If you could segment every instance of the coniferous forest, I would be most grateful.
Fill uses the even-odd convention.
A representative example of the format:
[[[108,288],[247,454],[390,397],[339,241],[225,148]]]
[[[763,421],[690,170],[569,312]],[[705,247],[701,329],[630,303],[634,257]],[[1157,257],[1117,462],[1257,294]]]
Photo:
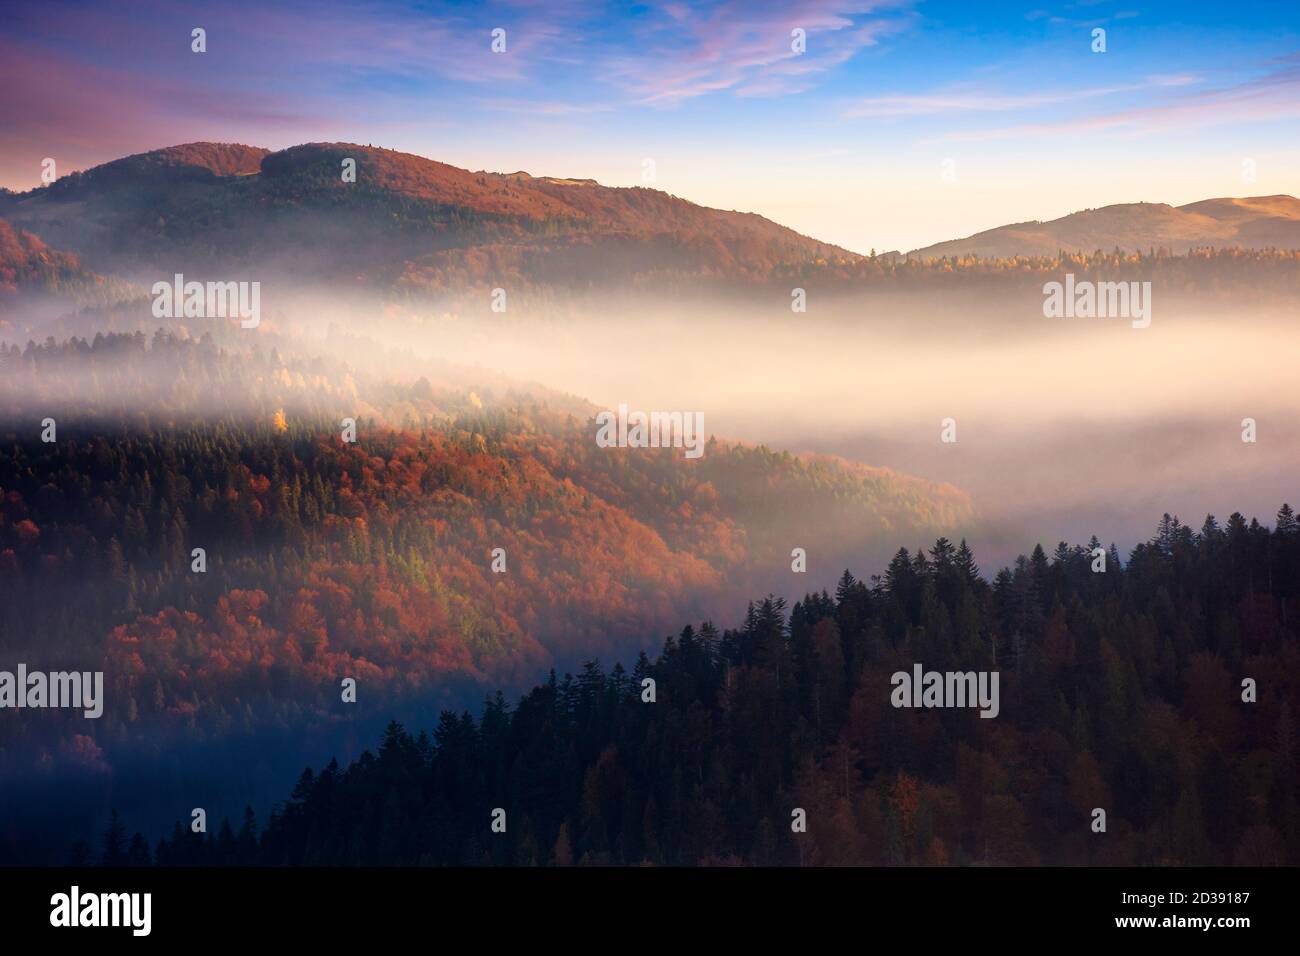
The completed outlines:
[[[834,593],[807,594],[791,605],[773,595],[751,604],[739,627],[689,626],[665,640],[659,656],[548,677],[516,702],[496,694],[475,714],[444,712],[435,727],[417,730],[391,723],[376,747],[349,765],[308,769],[268,819],[225,820],[206,836],[181,825],[152,849],[114,818],[99,847],[79,846],[78,860],[180,866],[299,865],[1091,864],[1264,865],[1294,863],[1300,853],[1295,721],[1300,698],[1300,526],[1285,504],[1271,529],[1235,513],[1222,525],[1211,515],[1198,530],[1167,515],[1122,566],[1112,548],[1104,573],[1092,570],[1097,544],[1034,551],[986,580],[969,549],[940,538],[929,551],[898,551],[884,575],[862,582],[846,571]],[[974,710],[898,710],[890,704],[890,674],[916,661],[939,668],[1000,670],[1003,690],[999,719],[983,721]],[[1108,832],[1090,832],[1089,813],[1107,808]],[[794,810],[806,812],[806,834],[791,832]],[[490,823],[499,810],[509,824],[498,834]],[[646,701],[644,679],[653,679],[654,702]]]

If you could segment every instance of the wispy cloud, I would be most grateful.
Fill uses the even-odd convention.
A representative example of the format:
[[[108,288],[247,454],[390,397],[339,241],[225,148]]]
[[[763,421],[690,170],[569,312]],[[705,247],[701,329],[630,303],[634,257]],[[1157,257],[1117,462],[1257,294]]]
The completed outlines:
[[[845,111],[844,115],[850,117],[904,117],[952,114],[1022,111],[1098,99],[1119,94],[1129,94],[1171,87],[1189,86],[1201,82],[1201,78],[1190,73],[1151,75],[1136,83],[1024,93],[1004,93],[962,88],[916,95],[901,94],[867,98],[856,102]]]
[[[605,113],[610,112],[615,108],[607,104],[593,103],[589,104],[542,100],[520,99],[489,98],[475,100],[484,109],[499,112],[556,117]]]
[[[920,95],[893,95],[863,99],[844,112],[850,117],[903,117],[961,113],[975,113],[1017,111],[1105,96],[1124,91],[1132,87],[1105,87],[1091,89],[1020,94],[1003,94],[975,91],[924,94]]]
[[[1300,117],[1300,61],[1289,59],[1284,67],[1250,80],[1214,89],[1185,91],[1169,102],[1056,121],[1025,123],[1004,127],[954,131],[928,141],[980,141],[1056,135],[1089,131],[1139,135],[1181,129],[1246,122],[1273,121]],[[1165,83],[1166,88],[1188,85],[1183,83]]]
[[[813,85],[816,76],[848,61],[858,52],[903,29],[910,21],[907,4],[882,0],[808,0],[793,3],[729,0],[699,9],[688,19],[669,15],[654,18],[640,28],[637,47],[608,58],[603,66],[607,78],[642,104],[664,106],[723,90],[744,96],[770,96],[802,91]],[[801,54],[792,48],[792,31],[803,29],[807,46]]]
[[[560,4],[537,7],[524,3],[501,8],[500,18],[476,20],[450,8],[436,15],[389,3],[309,4],[295,1],[273,5],[232,0],[218,7],[196,9],[150,0],[85,5],[51,0],[40,7],[17,5],[0,43],[0,164],[5,182],[23,186],[36,183],[41,157],[54,157],[62,173],[129,153],[199,138],[267,142],[327,137],[363,124],[370,128],[419,113],[428,125],[441,100],[430,97],[439,83],[524,92],[534,87],[533,76],[565,40],[563,17],[577,15]],[[507,31],[507,55],[491,52],[491,29],[500,22]],[[207,53],[191,52],[191,30],[198,25],[206,31]],[[565,110],[556,102],[543,102],[533,112],[558,116]]]

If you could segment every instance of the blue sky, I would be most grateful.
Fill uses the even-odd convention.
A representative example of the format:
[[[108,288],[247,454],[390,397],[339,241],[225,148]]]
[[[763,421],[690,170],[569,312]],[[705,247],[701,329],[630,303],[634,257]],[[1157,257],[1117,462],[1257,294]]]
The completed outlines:
[[[38,184],[42,158],[53,157],[61,174],[132,152],[199,139],[279,146],[336,139],[388,146],[471,168],[597,179],[611,185],[652,185],[704,204],[759,212],[796,229],[859,250],[914,247],[1016,220],[1052,218],[1080,208],[1140,200],[1179,204],[1213,196],[1300,193],[1300,14],[1295,3],[1214,4],[1125,2],[1040,3],[848,2],[605,4],[567,2],[459,3],[13,3],[0,45],[0,184],[17,189]],[[190,52],[192,28],[207,30],[207,53]],[[491,52],[491,30],[505,29],[506,52]],[[1106,53],[1091,51],[1094,28],[1106,30]],[[790,49],[795,27],[806,31],[806,52]],[[655,182],[644,183],[645,159],[654,160]]]

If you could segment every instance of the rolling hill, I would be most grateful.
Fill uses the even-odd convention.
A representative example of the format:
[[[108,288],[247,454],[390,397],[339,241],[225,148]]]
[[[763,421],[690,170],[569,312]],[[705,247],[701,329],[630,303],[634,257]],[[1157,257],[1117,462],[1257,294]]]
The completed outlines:
[[[1300,248],[1300,200],[1286,194],[1265,197],[1209,199],[1178,207],[1160,203],[1117,204],[1074,213],[1048,222],[1035,221],[1005,225],[963,238],[940,243],[910,252],[908,256],[922,259],[974,255],[984,258],[1053,255],[1059,251],[1084,252],[1121,250],[1132,252],[1163,248],[1177,255],[1201,247]]]
[[[702,207],[653,188],[609,188],[592,181],[470,171],[398,151],[348,144],[308,144],[276,152],[243,145],[194,143],[132,156],[62,178],[47,188],[0,196],[0,216],[55,246],[76,253],[93,269],[137,279],[178,271],[278,269],[290,277],[317,282],[330,278],[383,287],[404,286],[443,292],[449,284],[519,281],[560,285],[626,281],[650,275],[677,274],[743,278],[824,260],[857,261],[855,254],[803,236],[757,215]],[[342,171],[345,159],[356,160],[356,182],[344,182]]]
[[[865,257],[796,233],[759,215],[704,207],[655,189],[608,187],[591,180],[473,171],[395,150],[341,143],[310,143],[275,152],[248,145],[198,142],[137,154],[66,176],[45,189],[0,194],[0,217],[50,246],[75,255],[86,270],[143,282],[179,272],[276,277],[418,296],[439,295],[502,285],[582,289],[672,284],[684,279],[752,282],[817,270],[848,275],[872,271]],[[1078,212],[1054,220],[1010,224],[912,251],[905,258],[1053,256],[1060,252],[1165,250],[1178,255],[1197,248],[1300,249],[1300,199],[1280,196],[1208,199],[1178,207],[1160,203],[1117,204]],[[345,182],[341,171],[349,158],[356,163],[356,182]],[[871,263],[895,262],[892,253]]]

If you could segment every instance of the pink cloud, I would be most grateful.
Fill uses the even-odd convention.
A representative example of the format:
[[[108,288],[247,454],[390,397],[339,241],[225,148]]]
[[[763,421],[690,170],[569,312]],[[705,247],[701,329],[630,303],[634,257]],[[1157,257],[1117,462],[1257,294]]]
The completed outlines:
[[[643,36],[644,54],[613,57],[605,63],[606,76],[644,105],[668,105],[713,92],[733,90],[742,95],[774,95],[807,89],[813,75],[827,71],[904,26],[907,19],[898,16],[861,23],[855,18],[899,10],[901,4],[868,0],[806,0],[794,3],[728,1],[688,21],[660,22],[646,28]],[[806,31],[806,53],[793,52],[791,34],[796,27]]]

